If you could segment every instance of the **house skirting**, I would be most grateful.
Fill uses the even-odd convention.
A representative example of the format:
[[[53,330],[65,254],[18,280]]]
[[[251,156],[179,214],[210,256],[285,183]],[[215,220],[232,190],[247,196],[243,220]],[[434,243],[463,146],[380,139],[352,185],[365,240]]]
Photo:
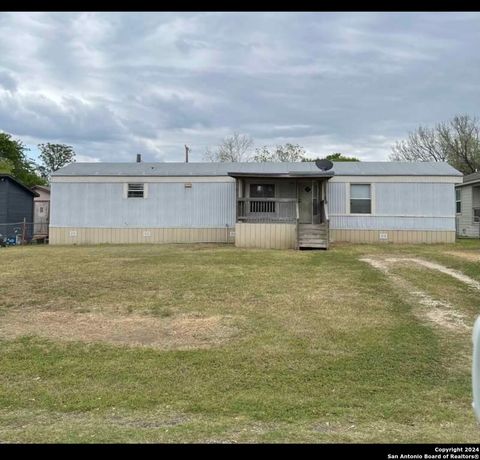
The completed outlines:
[[[292,249],[296,248],[297,240],[296,225],[288,223],[237,223],[235,227],[235,244],[237,247],[248,248],[283,249]]]
[[[330,229],[330,242],[374,243],[405,243],[409,244],[422,243],[455,243],[455,231],[439,231],[431,230],[427,231],[413,230],[364,230]]]
[[[235,243],[236,247],[250,248],[295,249],[297,244],[296,225],[288,223],[236,223],[234,232],[232,227],[214,228],[93,228],[71,227],[50,227],[49,243],[54,245],[81,244],[94,244],[109,243],[113,244],[138,243],[152,243],[156,244],[167,243]],[[375,243],[455,243],[455,231],[384,230],[360,230],[330,229],[330,242]]]
[[[56,245],[81,244],[94,244],[109,243],[113,244],[138,243],[152,243],[156,244],[167,243],[233,243],[234,239],[234,232],[232,227],[214,228],[92,228],[70,227],[50,227],[49,243]]]

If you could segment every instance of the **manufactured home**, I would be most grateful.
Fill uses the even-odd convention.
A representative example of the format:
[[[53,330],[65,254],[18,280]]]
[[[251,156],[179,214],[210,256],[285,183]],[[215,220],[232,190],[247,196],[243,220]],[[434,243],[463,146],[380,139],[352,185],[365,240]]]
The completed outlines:
[[[458,236],[478,238],[480,237],[480,171],[472,174],[464,176],[462,183],[456,186],[456,213],[457,223],[456,227]]]
[[[55,172],[51,179],[50,244],[232,242],[238,247],[257,248],[326,248],[333,242],[371,243],[375,242],[418,243],[455,242],[455,185],[462,182],[462,174],[445,163],[355,162],[335,162],[330,170],[320,169],[315,162],[282,163],[73,163]]]

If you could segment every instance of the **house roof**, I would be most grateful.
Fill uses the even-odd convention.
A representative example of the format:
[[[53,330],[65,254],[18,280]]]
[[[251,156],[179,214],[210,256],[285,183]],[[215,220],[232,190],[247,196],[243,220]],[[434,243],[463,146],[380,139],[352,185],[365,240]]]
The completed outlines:
[[[473,185],[477,183],[480,183],[480,172],[477,172],[464,176],[463,181],[463,183],[457,185],[457,187],[469,185]]]
[[[14,183],[23,189],[31,194],[35,197],[39,197],[40,195],[36,192],[32,190],[9,174],[6,174],[0,173],[0,178],[7,178]]]
[[[41,185],[35,185],[31,187],[32,190],[39,189],[48,193],[50,193],[50,187]]]
[[[63,167],[51,175],[55,177],[62,176],[219,176],[252,174],[257,175],[318,175],[358,176],[462,176],[462,174],[447,163],[433,162],[404,163],[400,162],[334,162],[332,170],[325,172],[318,169],[314,162],[280,163],[257,163],[253,162],[237,163],[175,163],[171,162],[143,163],[82,163],[76,162]]]

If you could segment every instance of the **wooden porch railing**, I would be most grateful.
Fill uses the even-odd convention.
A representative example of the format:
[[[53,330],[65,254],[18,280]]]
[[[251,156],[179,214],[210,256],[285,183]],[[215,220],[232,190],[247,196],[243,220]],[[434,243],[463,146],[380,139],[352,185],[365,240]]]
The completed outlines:
[[[328,202],[324,200],[322,200],[321,204],[322,204],[321,208],[322,210],[323,216],[323,221],[326,227],[326,246],[328,250],[330,237],[329,236],[329,219],[328,206]]]
[[[299,250],[299,217],[300,219],[299,205],[298,200],[296,200],[295,207],[296,212],[295,223],[296,241],[295,245],[295,249]]]
[[[237,198],[237,220],[240,222],[277,222],[281,223],[290,222],[294,222],[298,219],[297,198]]]

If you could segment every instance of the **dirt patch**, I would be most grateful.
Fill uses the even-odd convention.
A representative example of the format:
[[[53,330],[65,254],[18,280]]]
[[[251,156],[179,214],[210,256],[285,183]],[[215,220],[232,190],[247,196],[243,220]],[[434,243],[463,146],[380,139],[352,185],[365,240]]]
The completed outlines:
[[[238,334],[238,330],[233,324],[234,318],[230,316],[211,316],[207,317],[183,314],[165,318],[137,315],[109,315],[98,313],[79,313],[60,311],[46,311],[24,310],[15,309],[8,312],[2,318],[0,325],[0,337],[9,338],[32,335],[55,340],[94,342],[101,342],[116,345],[138,346],[165,349],[184,349],[207,348],[225,343],[233,337]]]
[[[426,311],[425,312],[426,317],[432,322],[433,322],[444,328],[455,330],[461,328],[466,329],[470,328],[465,324],[464,320],[464,316],[454,311],[448,311],[442,310],[438,308],[433,308]]]
[[[460,272],[456,270],[448,268],[440,264],[416,258],[386,258],[384,262],[391,263],[399,262],[402,263],[415,263],[427,268],[439,271],[452,277],[470,286],[480,290],[480,282],[479,282]]]
[[[478,282],[456,271],[447,268],[441,265],[429,262],[419,259],[403,258],[399,259],[395,258],[377,259],[367,258],[363,258],[359,260],[366,262],[386,275],[394,285],[402,294],[414,307],[413,312],[420,319],[432,322],[438,326],[454,331],[464,331],[471,328],[464,322],[465,316],[456,310],[454,306],[447,302],[435,299],[423,291],[417,289],[404,278],[390,271],[391,265],[398,262],[415,262],[428,268],[435,269],[461,280],[466,283],[471,285]]]
[[[479,262],[480,260],[480,252],[476,251],[448,251],[443,254],[445,254],[450,255],[474,262]]]
[[[141,261],[142,259],[142,257],[111,257],[107,259],[108,261],[119,262],[130,262]]]
[[[87,423],[93,419],[101,419],[103,425],[109,425],[154,428],[158,428],[177,426],[187,423],[193,418],[186,414],[164,410],[160,408],[149,411],[137,411],[129,412],[124,409],[119,409],[111,408],[101,413],[90,412],[62,412],[38,410],[28,410],[20,409],[13,411],[0,409],[0,419],[7,419],[15,414],[14,420],[2,420],[2,427],[9,425],[15,427],[27,424],[47,426],[57,423],[67,424],[74,423],[79,423],[83,424]]]
[[[442,327],[453,330],[464,329],[470,329],[465,322],[465,316],[455,310],[455,308],[450,304],[446,302],[434,299],[422,291],[414,291],[410,293],[417,298],[420,304],[424,308],[421,312],[422,315],[426,317],[431,321]]]
[[[346,425],[338,422],[320,422],[314,424],[311,428],[313,431],[325,434],[338,433],[344,433],[353,430],[355,430],[356,426],[353,422]]]

